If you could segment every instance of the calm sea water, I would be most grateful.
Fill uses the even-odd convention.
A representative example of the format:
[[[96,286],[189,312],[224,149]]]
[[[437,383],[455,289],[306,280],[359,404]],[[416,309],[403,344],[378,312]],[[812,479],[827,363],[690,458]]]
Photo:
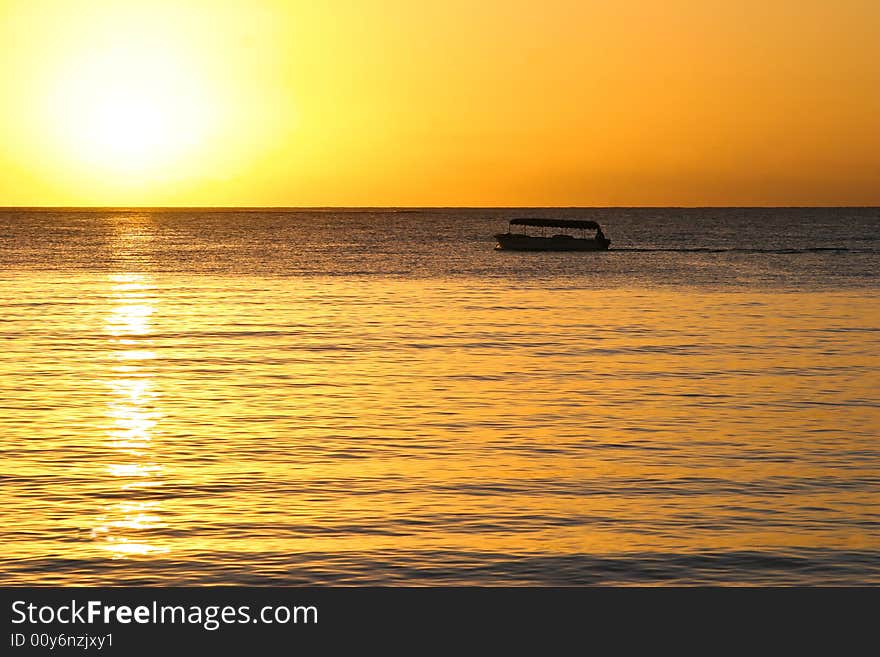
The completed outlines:
[[[723,209],[457,210],[413,211],[0,211],[0,484],[0,584],[880,584],[880,209]],[[614,242],[608,253],[495,253],[491,235],[522,215],[599,219]]]

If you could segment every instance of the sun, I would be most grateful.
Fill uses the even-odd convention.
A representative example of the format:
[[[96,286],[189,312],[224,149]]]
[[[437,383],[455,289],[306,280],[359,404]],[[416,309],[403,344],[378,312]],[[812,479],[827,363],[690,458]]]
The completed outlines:
[[[181,168],[186,157],[206,141],[217,116],[217,103],[212,101],[203,77],[188,64],[186,53],[176,52],[165,43],[140,43],[136,40],[125,40],[86,49],[69,59],[58,73],[48,109],[49,119],[57,143],[61,144],[69,159],[108,175],[159,174]]]
[[[218,205],[273,186],[309,172],[324,141],[321,133],[300,128],[300,105],[310,88],[326,86],[321,57],[313,55],[305,26],[288,39],[286,3],[208,2],[188,0],[20,0],[0,22],[0,172],[0,189],[8,201],[31,193],[61,205]],[[320,101],[321,116],[334,116],[341,103]],[[335,95],[335,85],[324,87]]]
[[[92,147],[114,161],[146,163],[163,158],[176,148],[172,140],[176,131],[173,108],[167,99],[157,99],[134,86],[106,90],[95,95],[94,101],[83,115],[84,123],[82,127],[84,140]]]

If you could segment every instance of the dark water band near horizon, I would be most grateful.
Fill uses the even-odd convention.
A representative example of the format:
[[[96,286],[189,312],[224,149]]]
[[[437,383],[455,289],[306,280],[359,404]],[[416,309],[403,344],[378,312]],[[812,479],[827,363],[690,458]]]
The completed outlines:
[[[291,584],[420,585],[777,585],[880,584],[880,208],[680,208],[506,209],[198,210],[0,210],[0,449],[1,583],[8,585],[287,585]],[[494,251],[492,235],[523,215],[597,220],[613,243],[604,253],[507,253]]]

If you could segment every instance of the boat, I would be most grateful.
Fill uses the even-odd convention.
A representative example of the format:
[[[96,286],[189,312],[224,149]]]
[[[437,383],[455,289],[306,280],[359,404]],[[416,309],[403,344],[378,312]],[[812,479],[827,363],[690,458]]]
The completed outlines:
[[[577,220],[534,218],[517,218],[509,220],[508,232],[494,235],[497,242],[496,250],[540,251],[592,251],[607,250],[611,242],[604,234],[600,225],[593,220]],[[541,228],[540,235],[535,235],[524,232],[513,233],[513,226],[532,227]],[[568,232],[546,235],[548,228],[556,228],[581,232],[579,237]],[[587,231],[597,231],[591,236],[587,236]]]

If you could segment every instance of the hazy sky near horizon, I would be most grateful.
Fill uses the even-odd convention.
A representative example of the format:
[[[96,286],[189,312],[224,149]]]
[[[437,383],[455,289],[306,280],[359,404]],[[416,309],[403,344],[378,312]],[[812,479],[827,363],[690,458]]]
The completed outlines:
[[[621,0],[349,1],[187,0],[0,0],[0,169],[0,205],[491,205],[880,205],[880,4],[874,0]]]

